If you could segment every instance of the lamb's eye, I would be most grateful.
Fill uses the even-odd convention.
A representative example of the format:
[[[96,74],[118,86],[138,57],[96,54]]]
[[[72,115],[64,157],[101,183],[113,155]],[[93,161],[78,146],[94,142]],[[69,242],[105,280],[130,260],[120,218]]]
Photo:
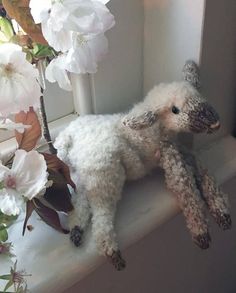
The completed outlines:
[[[178,108],[175,106],[173,106],[172,109],[172,113],[177,114],[181,113],[180,112],[179,108]]]

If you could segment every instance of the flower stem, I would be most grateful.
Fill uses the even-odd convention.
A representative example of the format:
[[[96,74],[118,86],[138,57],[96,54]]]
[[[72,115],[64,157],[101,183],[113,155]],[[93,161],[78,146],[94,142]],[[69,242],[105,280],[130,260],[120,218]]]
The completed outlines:
[[[42,120],[43,128],[43,135],[48,144],[49,150],[52,154],[57,154],[57,151],[52,142],[51,136],[50,133],[48,126],[47,117],[46,113],[44,100],[43,95],[40,98],[40,112]]]
[[[38,60],[37,66],[39,71],[39,75],[41,87],[41,90],[42,94],[40,98],[40,113],[42,121],[43,132],[43,136],[48,144],[49,150],[52,154],[57,154],[57,151],[52,142],[52,141],[48,125],[46,112],[44,100],[44,96],[43,96],[46,85],[45,86],[44,67],[44,60],[40,60],[39,62]]]

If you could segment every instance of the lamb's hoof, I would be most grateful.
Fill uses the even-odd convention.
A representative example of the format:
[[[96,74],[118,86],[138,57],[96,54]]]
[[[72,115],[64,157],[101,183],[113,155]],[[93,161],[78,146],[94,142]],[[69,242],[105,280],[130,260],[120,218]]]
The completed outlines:
[[[74,244],[77,248],[78,247],[82,244],[82,239],[83,231],[78,227],[80,226],[76,226],[71,230],[70,235],[70,239]]]
[[[121,270],[125,269],[126,265],[126,263],[124,259],[122,258],[121,253],[119,250],[118,251],[114,251],[111,256],[108,256],[108,258],[113,265],[116,269],[117,271],[121,271]]]
[[[231,216],[228,214],[222,214],[218,213],[216,217],[216,221],[220,228],[222,228],[224,230],[230,229],[232,227],[232,223]]]
[[[194,237],[193,239],[196,245],[200,247],[202,249],[208,249],[210,245],[211,239],[210,235],[208,234],[210,233],[205,233]]]

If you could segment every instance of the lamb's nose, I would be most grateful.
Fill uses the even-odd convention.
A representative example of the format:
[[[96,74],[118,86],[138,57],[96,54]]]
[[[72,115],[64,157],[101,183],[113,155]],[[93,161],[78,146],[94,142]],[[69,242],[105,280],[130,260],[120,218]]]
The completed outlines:
[[[217,122],[211,125],[210,124],[210,129],[214,130],[218,130],[220,127],[220,123],[218,120]]]

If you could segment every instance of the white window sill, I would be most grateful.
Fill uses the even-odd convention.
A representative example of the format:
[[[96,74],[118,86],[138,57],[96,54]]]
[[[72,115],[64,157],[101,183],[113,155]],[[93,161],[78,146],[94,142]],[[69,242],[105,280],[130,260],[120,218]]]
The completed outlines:
[[[35,293],[62,292],[81,280],[98,267],[106,260],[98,255],[90,231],[88,231],[84,244],[81,248],[75,248],[70,242],[69,237],[58,233],[40,221],[35,216],[30,219],[29,224],[33,225],[34,229],[31,233],[27,231],[24,237],[21,236],[23,218],[17,224],[12,227],[10,233],[10,241],[14,243],[15,253],[18,258],[18,264],[20,269],[26,269],[27,272],[33,275],[27,279],[30,291]],[[119,206],[116,224],[116,228],[120,245],[123,249],[133,244],[178,213],[178,208],[174,197],[166,190],[162,173],[158,170],[156,173],[141,180],[126,185],[123,198]],[[201,151],[201,155],[215,175],[219,183],[225,182],[236,174],[236,140],[228,135],[215,143]],[[7,262],[3,266],[1,261],[0,273],[7,273]]]

